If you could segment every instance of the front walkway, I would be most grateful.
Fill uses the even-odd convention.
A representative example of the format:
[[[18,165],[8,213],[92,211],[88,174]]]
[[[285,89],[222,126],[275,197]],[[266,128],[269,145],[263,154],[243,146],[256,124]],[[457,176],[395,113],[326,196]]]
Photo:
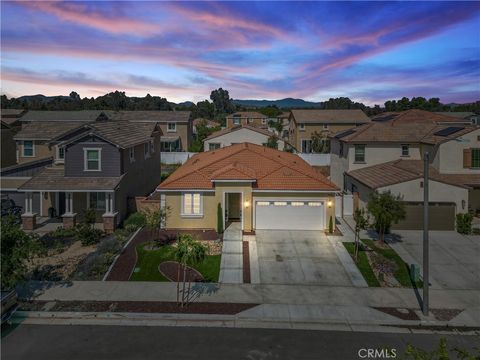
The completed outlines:
[[[223,240],[222,255],[221,260],[219,280],[220,283],[237,284],[243,283],[243,257],[242,236],[241,223],[235,222],[230,224],[224,233]]]

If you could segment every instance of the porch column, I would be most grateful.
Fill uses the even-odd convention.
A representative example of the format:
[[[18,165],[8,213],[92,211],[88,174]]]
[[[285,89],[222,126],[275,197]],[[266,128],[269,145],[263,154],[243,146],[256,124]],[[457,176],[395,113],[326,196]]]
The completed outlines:
[[[66,192],[65,195],[65,212],[62,217],[63,221],[63,224],[64,228],[71,228],[76,226],[76,213],[73,212],[73,193],[71,192]]]
[[[25,192],[25,210],[24,214],[21,215],[22,221],[22,225],[24,230],[34,230],[34,229],[36,225],[36,215],[33,211],[33,192]]]
[[[103,219],[104,231],[108,233],[112,233],[115,231],[117,224],[117,219],[118,213],[115,209],[115,192],[106,192],[105,196],[106,210],[102,217]]]

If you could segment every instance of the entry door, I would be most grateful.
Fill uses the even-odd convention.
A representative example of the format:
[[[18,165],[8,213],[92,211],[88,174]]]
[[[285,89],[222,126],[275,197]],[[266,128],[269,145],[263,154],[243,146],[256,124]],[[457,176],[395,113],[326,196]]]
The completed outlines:
[[[279,230],[325,230],[325,205],[324,201],[312,200],[308,201],[290,200],[286,201],[280,199],[271,201],[256,201],[255,206],[255,217],[256,221],[255,228],[258,230],[266,229]]]

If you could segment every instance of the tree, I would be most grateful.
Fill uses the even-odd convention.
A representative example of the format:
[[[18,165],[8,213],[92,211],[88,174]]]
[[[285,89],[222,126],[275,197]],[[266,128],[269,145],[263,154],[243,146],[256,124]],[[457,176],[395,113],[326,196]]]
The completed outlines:
[[[271,118],[277,117],[283,112],[275,105],[271,105],[273,106],[268,106],[258,110],[258,112],[262,113],[262,114],[267,116]]]
[[[196,106],[192,109],[193,114],[191,115],[195,118],[201,117],[199,118],[213,119],[215,114],[215,109],[214,104],[209,102],[208,100],[203,100],[205,101],[197,102]]]
[[[278,139],[277,137],[272,135],[272,136],[269,137],[266,144],[266,147],[276,149],[278,149]]]
[[[43,248],[35,235],[26,233],[22,230],[20,225],[16,223],[15,217],[11,216],[5,216],[1,218],[1,289],[5,290],[13,288],[18,282],[24,280],[28,271],[28,264],[32,259],[43,251]]]
[[[357,263],[358,259],[358,254],[360,242],[360,231],[367,229],[367,228],[369,224],[369,218],[364,209],[356,209],[354,212],[353,216],[355,223],[355,241],[354,258]]]
[[[216,115],[221,114],[227,114],[232,113],[236,110],[232,100],[229,95],[228,91],[221,88],[211,91],[210,99],[211,99],[213,103]]]
[[[281,121],[279,120],[273,120],[273,119],[268,121],[268,127],[273,129],[276,130],[277,135],[281,135],[281,133],[283,130],[283,125]]]
[[[384,235],[390,228],[392,224],[404,219],[406,214],[405,207],[402,201],[403,197],[399,195],[393,195],[390,190],[385,192],[380,193],[376,191],[371,194],[367,206],[368,211],[375,219],[375,228],[379,234],[379,239],[384,243]]]
[[[311,135],[312,144],[311,142],[312,152],[317,153],[329,153],[330,151],[330,141],[328,138],[328,134],[326,133],[321,133],[321,134],[316,131]]]
[[[152,237],[157,230],[157,235],[163,226],[165,222],[170,208],[166,206],[165,208],[152,210],[153,209],[147,208],[141,212],[145,215],[145,223],[146,227],[150,230]]]
[[[180,303],[182,307],[187,304],[190,291],[190,286],[191,282],[189,276],[188,283],[188,292],[186,293],[187,268],[188,264],[196,264],[204,261],[207,254],[207,250],[206,246],[197,241],[196,242],[190,234],[182,234],[179,238],[175,251],[175,259],[181,264],[183,269],[182,288],[182,297]],[[178,266],[177,279],[177,303],[179,303],[179,295],[180,289],[179,285],[180,275],[180,266]]]

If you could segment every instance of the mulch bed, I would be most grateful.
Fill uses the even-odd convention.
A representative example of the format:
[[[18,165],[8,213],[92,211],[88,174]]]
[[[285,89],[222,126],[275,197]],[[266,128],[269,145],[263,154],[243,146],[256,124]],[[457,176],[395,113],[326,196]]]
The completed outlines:
[[[249,243],[248,241],[244,241],[242,242],[243,254],[243,283],[251,283],[250,268],[249,247]]]
[[[182,313],[205,314],[233,315],[249,309],[259,304],[231,303],[217,303],[195,302],[191,303],[186,307],[182,308],[175,302],[134,301],[55,301],[54,306],[51,302],[45,301],[29,301],[20,303],[19,310],[28,311],[43,311],[46,304],[49,312],[116,312],[149,313]]]
[[[163,275],[168,279],[173,282],[183,282],[184,276],[184,266],[178,262],[172,261],[166,261],[159,264],[159,272]],[[200,272],[193,268],[186,265],[186,271],[185,275],[186,281],[193,282],[203,282],[204,279]]]
[[[147,229],[142,229],[123,251],[115,263],[110,273],[106,279],[106,281],[128,281],[136,264],[137,259],[136,248],[137,245],[154,240],[154,238],[160,239],[161,242],[166,244],[174,241],[178,233],[187,233],[192,235],[195,239],[204,240],[217,240],[219,237],[216,231],[212,230],[184,230],[180,229],[168,230],[163,230],[159,232],[153,232]]]
[[[372,307],[375,309],[385,313],[393,316],[402,320],[420,320],[420,319],[413,309],[406,309],[402,308],[400,311],[398,308],[388,307]]]
[[[430,311],[434,314],[435,318],[440,321],[449,321],[451,320],[461,313],[464,310],[458,309],[431,309]]]

